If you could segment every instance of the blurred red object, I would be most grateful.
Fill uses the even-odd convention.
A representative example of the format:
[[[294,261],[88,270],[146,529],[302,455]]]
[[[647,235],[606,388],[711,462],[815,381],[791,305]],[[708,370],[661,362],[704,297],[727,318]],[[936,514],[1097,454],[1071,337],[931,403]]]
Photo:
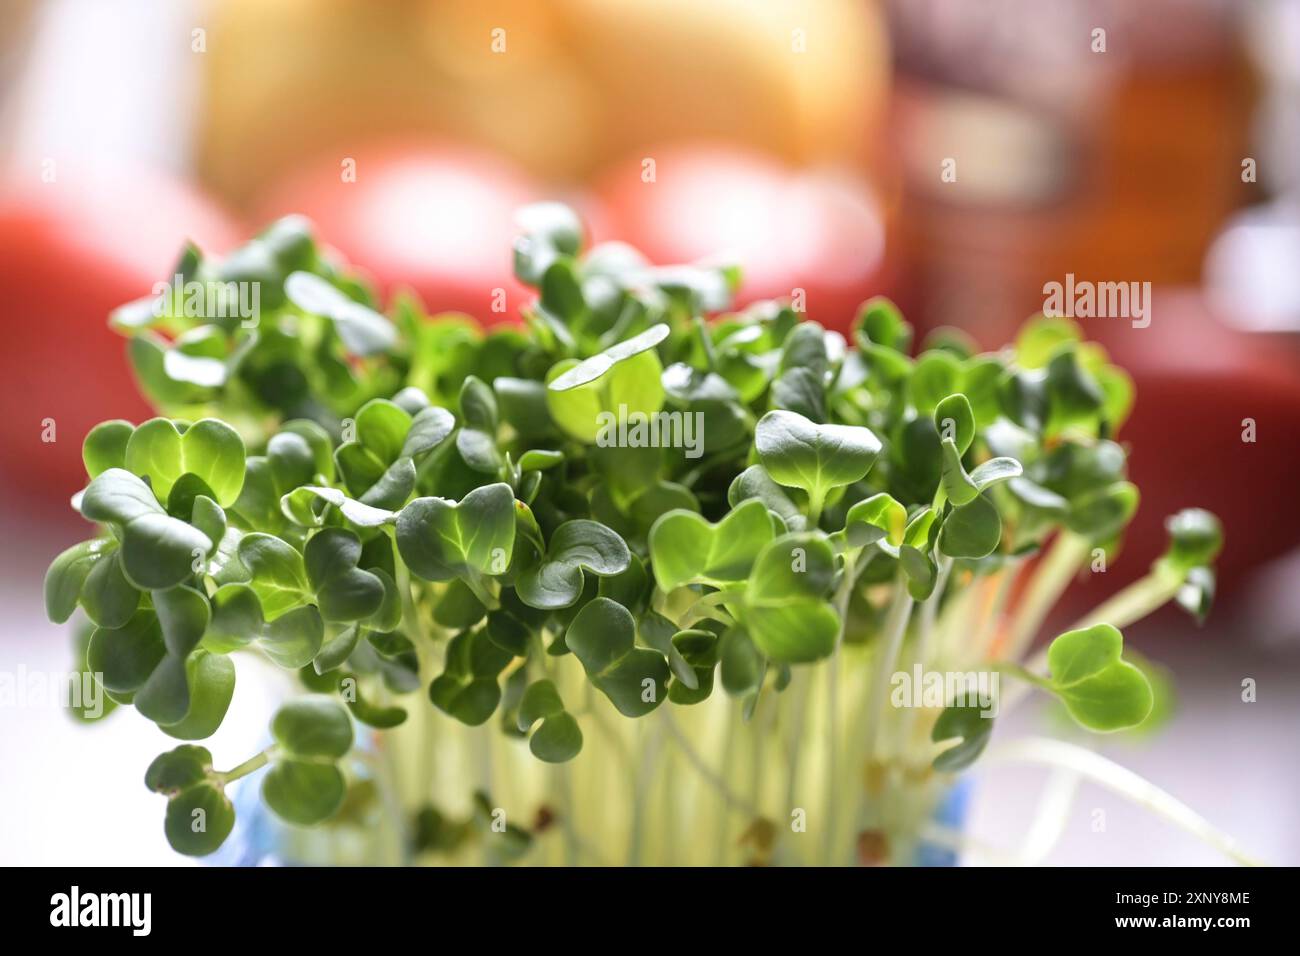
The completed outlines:
[[[1146,571],[1167,545],[1164,519],[1181,508],[1199,506],[1215,512],[1224,524],[1225,546],[1217,562],[1221,598],[1230,599],[1248,572],[1292,550],[1300,541],[1300,513],[1285,496],[1300,439],[1300,344],[1289,338],[1246,333],[1219,322],[1196,290],[1156,287],[1151,300],[1151,326],[1138,329],[1122,318],[1080,320],[1086,336],[1104,345],[1114,361],[1132,373],[1137,388],[1133,414],[1118,436],[1130,449],[1130,477],[1141,490],[1140,508],[1126,535],[1123,553],[1107,575],[1086,575],[1087,583],[1079,588],[1081,604],[1094,603]]]
[[[886,290],[885,229],[881,208],[865,184],[850,176],[807,170],[792,170],[759,153],[702,145],[647,150],[645,156],[614,167],[600,179],[597,192],[608,214],[598,238],[623,240],[640,249],[656,264],[728,260],[741,264],[745,277],[736,302],[739,307],[758,299],[794,297],[802,288],[808,316],[831,328],[846,331],[863,299]]]
[[[518,231],[513,217],[520,206],[548,197],[522,173],[494,156],[461,148],[376,145],[311,164],[270,189],[255,206],[263,223],[287,213],[303,213],[317,225],[319,237],[376,280],[386,298],[402,286],[415,290],[430,312],[461,311],[489,324],[517,318],[519,306],[535,297],[514,279],[511,248]]]
[[[125,302],[149,294],[155,282],[167,280],[186,240],[192,240],[206,252],[224,253],[238,242],[241,234],[226,215],[193,188],[155,171],[138,170],[88,182],[8,179],[0,189],[0,306],[6,342],[0,353],[0,394],[5,412],[0,418],[4,485],[32,500],[63,503],[85,484],[80,445],[86,432],[100,421],[119,417],[139,422],[152,412],[137,390],[125,357],[125,340],[107,328],[108,312]]]

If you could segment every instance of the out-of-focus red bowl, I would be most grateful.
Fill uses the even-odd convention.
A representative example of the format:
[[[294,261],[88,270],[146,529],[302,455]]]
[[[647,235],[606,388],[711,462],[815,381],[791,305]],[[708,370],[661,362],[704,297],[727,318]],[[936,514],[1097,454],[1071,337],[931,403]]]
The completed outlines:
[[[598,238],[624,240],[639,249],[658,265],[730,258],[742,266],[745,279],[736,299],[739,306],[763,298],[791,297],[804,290],[807,315],[830,328],[846,332],[862,300],[886,290],[885,223],[880,206],[864,182],[847,174],[791,169],[759,153],[706,144],[655,148],[610,169],[598,180],[597,191],[607,218],[597,225]]]
[[[1183,507],[1200,506],[1215,512],[1225,525],[1225,547],[1218,561],[1220,598],[1229,601],[1247,572],[1300,545],[1300,513],[1289,492],[1300,442],[1300,343],[1284,337],[1248,333],[1224,324],[1208,309],[1201,295],[1191,289],[1154,289],[1149,328],[1134,328],[1127,318],[1080,319],[1086,335],[1107,347],[1112,359],[1133,375],[1137,392],[1133,414],[1118,436],[1130,449],[1130,477],[1141,489],[1141,502],[1118,562],[1107,575],[1089,575],[1077,590],[1079,602],[1099,600],[1144,572],[1165,547],[1164,518]],[[1246,418],[1255,421],[1256,441],[1242,441]]]
[[[319,159],[268,190],[254,206],[262,223],[288,213],[303,213],[317,225],[319,236],[377,282],[385,298],[401,287],[414,289],[430,312],[460,311],[489,324],[517,318],[519,307],[534,296],[513,277],[512,242],[516,236],[515,213],[523,205],[550,197],[520,171],[493,155],[458,147],[378,144]],[[355,182],[345,178],[345,159],[355,162]]]
[[[36,177],[7,179],[0,188],[0,318],[6,341],[0,352],[0,395],[5,413],[0,416],[1,473],[5,487],[33,501],[66,504],[68,496],[83,487],[85,475],[79,450],[86,431],[102,420],[118,417],[139,421],[151,413],[135,386],[125,356],[125,341],[107,327],[108,312],[125,302],[149,294],[155,282],[167,280],[187,238],[208,252],[225,252],[239,241],[239,231],[225,214],[193,188],[157,171],[135,170],[86,183],[69,176],[48,184]],[[44,442],[46,419],[53,420],[55,442]]]

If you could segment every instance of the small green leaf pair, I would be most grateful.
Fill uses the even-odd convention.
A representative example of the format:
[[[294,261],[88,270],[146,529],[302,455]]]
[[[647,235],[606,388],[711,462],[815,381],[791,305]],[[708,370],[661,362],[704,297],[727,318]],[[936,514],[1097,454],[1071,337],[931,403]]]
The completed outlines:
[[[821,426],[793,411],[770,411],[756,425],[755,444],[759,458],[770,477],[778,484],[807,491],[810,504],[810,524],[815,525],[829,493],[834,489],[859,481],[868,473],[882,449],[881,443],[869,429],[862,427],[830,424]]]
[[[202,639],[209,621],[210,611],[207,599],[198,591],[184,586],[152,592],[153,609],[139,609],[119,628],[100,627],[93,632],[88,651],[88,664],[92,672],[98,673],[106,690],[117,698],[131,700],[139,712],[160,725],[177,725],[191,714],[191,678],[198,675],[189,665],[190,656]],[[233,689],[233,667],[226,672],[229,688]],[[195,717],[196,730],[206,721]],[[222,704],[217,720],[225,713]],[[230,703],[226,693],[224,704]]]
[[[154,418],[135,428],[120,420],[102,423],[89,433],[83,445],[83,460],[92,479],[111,469],[123,469],[147,480],[158,500],[166,500],[176,484],[191,475],[212,499],[224,507],[230,507],[238,497],[243,483],[246,453],[242,439],[231,427],[215,419],[204,419],[186,427],[166,418]]]
[[[513,655],[490,638],[486,627],[471,631],[463,631],[450,639],[447,646],[444,672],[432,681],[428,691],[431,701],[444,712],[465,724],[476,726],[486,722],[495,711],[502,698],[499,676],[511,662]]]
[[[605,597],[597,597],[582,608],[572,621],[565,635],[565,644],[582,665],[593,685],[604,694],[625,717],[641,717],[657,708],[666,698],[670,674],[668,664],[660,653],[648,648],[636,646],[636,624],[630,612],[617,602]]]
[[[80,510],[86,518],[113,526],[121,543],[120,552],[121,569],[129,581],[139,590],[166,589],[179,584],[203,569],[205,557],[214,549],[214,542],[202,531],[188,523],[170,515],[158,502],[152,490],[139,477],[124,469],[113,467],[101,472],[90,484],[81,497]]]
[[[519,729],[526,732],[537,723],[529,738],[530,751],[540,760],[550,763],[561,763],[570,760],[580,752],[584,737],[575,718],[567,712],[553,682],[549,680],[540,680],[527,687],[519,704],[517,722]]]
[[[165,818],[164,831],[169,844],[178,852],[188,856],[204,856],[217,850],[229,835],[235,823],[235,809],[225,794],[223,780],[213,771],[211,754],[205,747],[185,745],[161,755],[152,762],[145,775],[145,783],[149,790],[167,796],[168,801]]]
[[[340,445],[334,453],[336,466],[351,497],[373,508],[395,512],[404,505],[414,490],[416,482],[416,462],[437,448],[454,431],[454,419],[447,410],[433,406],[424,407],[413,415],[395,401],[374,398],[359,409],[353,422],[355,438]]]
[[[415,575],[430,581],[449,581],[458,577],[473,580],[485,575],[502,575],[509,569],[515,540],[515,499],[511,487],[503,482],[474,489],[458,503],[442,498],[417,498],[401,510],[396,523],[396,542],[402,558]]]
[[[353,728],[346,711],[336,703],[325,698],[309,697],[288,702],[275,714],[271,729],[276,745],[272,766],[263,779],[261,792],[266,803],[275,813],[288,822],[305,826],[318,824],[332,817],[342,804],[346,793],[346,780],[337,763],[350,751],[353,741]]]
[[[1048,650],[1048,666],[1051,676],[1042,686],[1060,698],[1076,721],[1090,730],[1108,732],[1135,726],[1145,720],[1152,708],[1154,699],[1150,682],[1139,668],[1122,659],[1123,639],[1119,630],[1108,624],[1097,625],[1064,633],[1053,640]]]
[[[743,502],[714,525],[697,515],[686,511],[672,511],[659,518],[650,534],[651,559],[660,588],[667,591],[696,583],[735,592],[733,596],[723,595],[724,604],[744,623],[752,640],[773,660],[790,663],[815,660],[832,653],[840,620],[825,599],[835,572],[835,559],[828,538],[820,532],[796,532],[776,536],[772,514],[761,499],[752,498]]]
[[[599,522],[583,519],[577,519],[563,523],[551,537],[546,553],[536,565],[524,571],[515,582],[516,593],[522,601],[534,608],[551,610],[572,606],[582,594],[585,582],[583,568],[603,578],[619,575],[628,569],[632,558],[627,545],[619,535]]]
[[[324,623],[317,608],[313,604],[300,605],[295,601],[285,599],[285,591],[273,587],[266,577],[268,572],[262,571],[261,592],[249,584],[234,582],[222,585],[212,595],[213,616],[204,645],[222,654],[254,642],[273,661],[281,667],[296,669],[312,662],[321,649],[324,636]],[[273,598],[273,606],[279,609],[275,617],[267,620],[260,594],[267,594]],[[305,587],[305,580],[294,584]],[[305,596],[307,591],[294,591]]]

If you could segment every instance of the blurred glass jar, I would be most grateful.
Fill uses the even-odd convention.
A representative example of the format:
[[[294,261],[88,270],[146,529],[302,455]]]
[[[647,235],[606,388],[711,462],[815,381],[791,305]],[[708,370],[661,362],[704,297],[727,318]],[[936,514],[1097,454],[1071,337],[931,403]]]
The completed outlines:
[[[1063,280],[1066,273],[1094,281],[1196,282],[1205,246],[1224,218],[1244,200],[1239,167],[1246,141],[1251,97],[1249,69],[1239,50],[1234,8],[1224,0],[1151,0],[1145,3],[1004,0],[973,6],[954,0],[894,0],[888,6],[900,77],[895,102],[905,183],[904,258],[910,268],[911,312],[927,327],[953,323],[973,332],[985,347],[1001,345],[1024,317],[1042,307],[1044,282]],[[955,160],[956,181],[944,181],[942,162]]]

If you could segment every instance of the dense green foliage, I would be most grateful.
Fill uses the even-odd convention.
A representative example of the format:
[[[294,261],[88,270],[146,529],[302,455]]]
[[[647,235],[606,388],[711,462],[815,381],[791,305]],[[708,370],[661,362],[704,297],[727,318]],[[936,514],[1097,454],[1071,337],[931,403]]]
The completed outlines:
[[[429,316],[407,296],[382,314],[364,283],[334,262],[300,219],[284,219],[221,262],[186,249],[177,272],[210,293],[206,310],[178,296],[129,304],[113,315],[142,390],[164,415],[142,424],[104,422],[84,440],[89,485],[74,503],[99,532],[56,558],[45,583],[49,617],[65,622],[79,605],[93,626],[85,661],[115,703],[130,705],[180,741],[206,739],[223,721],[235,686],[230,654],[252,650],[297,673],[313,695],[288,703],[274,719],[272,748],[231,772],[215,772],[206,749],[186,743],[156,760],[146,783],[167,798],[166,835],[181,853],[207,854],[223,841],[235,819],[224,785],[268,763],[262,797],[281,818],[304,825],[326,820],[345,803],[354,723],[390,729],[427,701],[467,725],[493,718],[544,762],[570,761],[584,746],[582,723],[549,676],[550,659],[572,653],[595,689],[629,720],[726,692],[746,702],[784,691],[794,669],[834,656],[841,645],[881,645],[895,599],[947,604],[979,580],[1034,555],[1051,536],[1063,534],[1111,550],[1138,505],[1116,434],[1134,399],[1131,381],[1064,319],[1032,322],[1012,347],[980,354],[958,333],[938,334],[913,358],[911,329],[888,300],[866,302],[847,341],[777,302],[726,311],[737,277],[729,268],[652,267],[631,248],[612,242],[584,251],[580,223],[563,206],[531,207],[515,251],[516,273],[539,292],[521,311],[525,323],[483,331],[463,316]],[[1120,631],[1101,624],[1064,634],[1050,647],[1048,675],[1025,675],[1061,698],[1081,725],[1106,731],[1142,723],[1153,704],[1144,672],[1122,658]],[[1158,569],[1162,581],[1199,614],[1208,600],[1220,532],[1211,515],[1189,511],[1170,524],[1175,543]],[[698,427],[696,447],[651,447],[633,437],[612,445],[601,424],[663,413]],[[934,726],[934,740],[961,738],[934,766],[951,772],[976,759],[994,725],[953,707]],[[211,314],[228,282],[260,282],[262,312],[255,323]]]

